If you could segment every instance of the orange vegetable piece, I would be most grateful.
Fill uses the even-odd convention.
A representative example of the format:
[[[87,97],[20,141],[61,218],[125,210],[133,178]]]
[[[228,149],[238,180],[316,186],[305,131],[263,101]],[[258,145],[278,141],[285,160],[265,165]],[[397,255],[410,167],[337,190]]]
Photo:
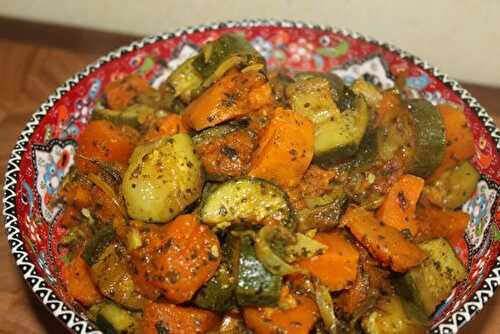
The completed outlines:
[[[201,95],[188,105],[183,115],[184,121],[188,126],[198,131],[244,115],[265,105],[272,102],[272,98],[271,89],[263,74],[256,71],[250,71],[242,73],[236,70],[232,70],[216,82]]]
[[[297,113],[279,107],[275,110],[271,120],[264,130],[259,142],[259,146],[253,155],[249,175],[269,180],[274,182],[284,187],[292,187],[299,183],[309,166],[313,156],[314,134],[314,130],[312,122],[305,117]]]
[[[131,252],[133,263],[137,270],[137,275],[150,285],[159,289],[167,299],[173,303],[181,303],[190,300],[198,289],[214,275],[221,260],[221,252],[219,242],[216,235],[206,226],[201,224],[195,215],[188,214],[179,216],[171,222],[160,228],[152,228],[145,231],[142,238],[144,246]]]
[[[297,266],[308,269],[312,275],[316,277],[332,291],[336,291],[344,289],[352,285],[356,278],[358,266],[359,253],[355,247],[345,239],[343,235],[337,232],[330,232],[326,233],[318,233],[314,239],[328,247],[322,255],[315,256],[298,261]]]
[[[417,210],[417,218],[419,222],[420,229],[418,239],[423,239],[423,240],[440,237],[446,238],[452,245],[456,245],[464,238],[464,234],[470,218],[469,215],[463,212],[443,210],[439,208],[429,207],[419,207]]]
[[[128,165],[128,160],[134,149],[137,141],[138,135],[137,131],[127,126],[119,126],[107,120],[99,120],[90,122],[80,137],[76,160],[76,167],[82,171],[93,172],[97,171],[95,164],[90,161],[96,160],[114,163],[124,166]]]
[[[422,178],[408,174],[401,177],[395,184],[393,184],[382,205],[376,212],[376,217],[381,220],[384,224],[394,227],[399,230],[403,230],[408,229],[414,237],[418,233],[418,225],[415,219],[415,213],[417,202],[423,189],[425,181]]]
[[[91,278],[88,266],[79,254],[74,257],[70,263],[62,267],[62,277],[66,285],[68,294],[84,305],[89,306],[102,300],[103,298]]]
[[[176,114],[170,114],[162,118],[147,131],[144,137],[144,142],[152,142],[157,140],[163,137],[167,137],[172,136],[179,133],[186,133],[189,131],[185,125],[181,116]]]
[[[446,170],[455,166],[460,162],[471,158],[475,152],[474,141],[471,130],[468,127],[468,123],[466,118],[464,112],[449,104],[444,104],[436,106],[436,108],[441,114],[444,124],[447,143],[442,162],[436,169],[429,179],[433,180],[436,179],[443,174]]]
[[[402,108],[400,95],[394,90],[388,90],[383,92],[382,93],[382,99],[378,102],[377,107],[377,116],[375,122],[375,126],[377,126],[390,123],[398,114],[400,109]]]
[[[410,241],[405,238],[396,228],[385,224],[377,220],[372,213],[358,206],[351,205],[342,218],[341,224],[347,226],[356,239],[366,248],[372,256],[385,266],[390,266],[393,271],[400,272],[405,272],[419,263],[426,258],[426,253]]]
[[[248,328],[252,330],[257,334],[273,334],[277,333],[298,334],[308,334],[312,328],[318,317],[319,312],[315,302],[310,298],[302,295],[293,297],[296,299],[296,306],[285,310],[278,307],[246,307],[243,309],[244,319]]]
[[[135,75],[130,75],[120,80],[114,81],[107,85],[105,92],[106,100],[109,107],[114,110],[122,109],[130,105],[135,97],[140,94],[152,88],[147,80],[139,76]]]
[[[216,313],[206,310],[199,309],[194,307],[183,307],[171,304],[161,303],[156,303],[148,300],[145,305],[142,321],[142,334],[156,334],[160,333],[179,334],[189,334],[198,333],[202,334],[217,327],[220,321],[220,317]]]

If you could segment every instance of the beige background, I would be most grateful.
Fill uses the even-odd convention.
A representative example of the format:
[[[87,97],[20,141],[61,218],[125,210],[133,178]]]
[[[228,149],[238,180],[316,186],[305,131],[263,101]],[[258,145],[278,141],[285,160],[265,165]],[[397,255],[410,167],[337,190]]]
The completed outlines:
[[[119,32],[147,35],[162,31],[169,31],[186,26],[231,19],[256,18],[285,18],[348,28],[397,45],[427,60],[454,78],[471,82],[500,86],[500,0],[448,0],[392,1],[332,0],[328,1],[316,0],[305,1],[293,0],[205,0],[87,0],[83,1],[61,0],[0,0],[0,15]]]

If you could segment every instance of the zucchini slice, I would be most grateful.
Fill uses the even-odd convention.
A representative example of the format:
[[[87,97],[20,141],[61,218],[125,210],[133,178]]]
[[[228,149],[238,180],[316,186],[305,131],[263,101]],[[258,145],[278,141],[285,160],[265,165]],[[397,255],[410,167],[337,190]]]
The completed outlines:
[[[249,124],[249,120],[244,118],[244,119],[233,121],[223,124],[208,128],[194,135],[192,138],[195,145],[196,146],[207,144],[211,142],[212,140],[217,139],[223,137],[240,129],[246,128]]]
[[[279,299],[282,281],[280,276],[270,273],[258,259],[255,250],[254,242],[251,237],[245,236],[240,239],[239,246],[239,256],[237,272],[237,280],[235,293],[238,305],[243,306],[249,305],[260,306],[269,306],[276,305]]]
[[[195,56],[188,59],[173,71],[168,78],[166,82],[168,84],[173,88],[175,92],[175,96],[180,98],[183,102],[188,103],[195,97],[200,93],[200,88],[203,82],[203,78],[193,65],[193,63],[197,56]]]
[[[200,215],[203,222],[210,225],[238,223],[243,223],[247,222],[251,223],[260,222],[266,219],[272,219],[280,222],[286,226],[292,226],[292,214],[287,195],[277,186],[267,181],[256,178],[238,178],[226,182],[217,187],[214,191],[207,196],[202,204]]]
[[[107,246],[100,255],[98,259],[90,268],[90,272],[93,280],[103,295],[111,299],[116,303],[129,309],[142,310],[144,302],[144,297],[137,292],[131,275],[127,270],[127,264],[125,260],[127,256],[126,251],[122,246],[116,243],[112,243]]]
[[[408,102],[408,106],[413,122],[415,133],[415,145],[413,155],[409,165],[408,172],[424,178],[430,176],[437,167],[442,161],[446,145],[446,139],[443,121],[441,115],[432,104],[425,100],[421,99],[413,99]]]
[[[344,160],[355,155],[369,125],[370,115],[366,102],[362,96],[355,96],[352,108],[335,114],[329,119],[315,126],[315,154],[314,161],[320,165],[327,167]]]
[[[128,212],[132,218],[148,222],[161,223],[167,222],[183,211],[186,207],[194,202],[201,194],[203,179],[201,163],[194,151],[194,146],[190,136],[182,133],[170,137],[166,137],[154,142],[137,146],[131,156],[129,165],[124,175],[121,190],[124,196]]]
[[[106,334],[135,334],[139,332],[139,322],[137,316],[131,312],[127,311],[112,303],[108,302],[94,305],[90,308],[89,313],[95,318],[95,322],[98,328]]]
[[[234,67],[242,67],[249,66],[264,69],[266,64],[264,59],[241,34],[234,33],[230,33],[224,35],[217,39],[204,45],[200,53],[192,62],[192,66],[200,73],[204,80],[203,86],[207,87],[225,74],[230,69]]]
[[[426,332],[429,326],[429,323],[424,313],[415,305],[395,295],[387,297],[384,297],[378,301],[376,307],[362,318],[362,328],[366,334],[422,334]]]
[[[234,258],[238,256],[235,251],[235,243],[239,242],[238,238],[232,237],[229,233],[224,239],[221,247],[222,253],[222,261],[214,276],[198,291],[193,301],[196,306],[203,308],[212,310],[223,313],[237,306],[234,292],[235,288],[235,269],[233,265],[238,259]]]
[[[116,237],[116,232],[111,224],[104,224],[99,226],[93,237],[86,245],[83,252],[82,256],[86,263],[90,266],[94,265],[98,260],[101,254],[106,248]]]
[[[354,155],[368,127],[370,115],[366,102],[361,95],[356,95],[340,81],[328,78],[324,75],[312,73],[304,73],[296,77],[296,82],[287,86],[287,95],[293,110],[309,118],[314,123],[314,162],[326,167],[339,162]]]
[[[463,265],[457,257],[453,249],[447,240],[443,238],[438,238],[420,243],[419,247],[428,253],[429,257],[419,265],[408,272],[402,277],[395,281],[396,291],[401,295],[412,301],[423,309],[427,316],[431,316],[436,307],[448,297],[455,285],[463,280],[467,277],[467,273]]]
[[[468,200],[476,188],[480,175],[476,169],[467,160],[457,166],[447,171],[436,180],[430,184],[425,186],[424,193],[429,199],[433,203],[443,208],[452,210],[458,208]]]

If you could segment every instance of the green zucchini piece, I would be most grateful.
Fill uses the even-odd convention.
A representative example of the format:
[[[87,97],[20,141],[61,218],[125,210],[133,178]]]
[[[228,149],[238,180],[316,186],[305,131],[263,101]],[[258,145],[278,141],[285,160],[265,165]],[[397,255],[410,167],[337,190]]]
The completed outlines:
[[[236,67],[257,66],[261,68],[265,68],[265,60],[252,46],[244,37],[242,34],[234,33],[230,33],[222,36],[215,40],[204,45],[200,53],[192,62],[193,67],[198,71],[204,79],[203,86],[207,87],[225,74],[231,68]]]
[[[239,258],[237,272],[237,280],[235,292],[238,305],[243,306],[249,305],[260,306],[269,306],[276,305],[279,299],[282,281],[280,276],[270,273],[258,259],[256,255],[253,237],[245,236],[240,239],[239,248]]]
[[[202,204],[200,215],[203,222],[210,225],[229,225],[233,223],[259,222],[265,219],[273,219],[281,222],[286,226],[291,227],[293,223],[292,216],[287,194],[277,186],[267,181],[256,178],[248,178],[244,177],[230,180],[220,185],[210,194],[206,198]]]
[[[121,188],[129,214],[132,218],[148,222],[161,223],[168,222],[190,205],[200,196],[203,184],[203,179],[201,163],[194,151],[194,145],[190,136],[186,134],[178,134],[171,137],[166,137],[154,142],[137,146],[131,156],[129,165],[124,175]]]
[[[118,110],[102,109],[98,109],[94,110],[92,114],[92,118],[96,120],[107,120],[120,125],[126,125],[138,129],[140,129],[147,117],[152,115],[155,113],[155,109],[145,105],[137,104],[129,107],[122,111]]]
[[[97,304],[92,306],[89,311],[95,318],[95,322],[98,328],[103,331],[104,334],[135,334],[139,332],[139,321],[137,315],[121,308],[113,303],[106,302],[106,303]]]
[[[183,102],[188,103],[195,97],[200,93],[200,89],[203,82],[203,79],[201,75],[193,65],[193,63],[197,56],[195,56],[190,58],[183,63],[172,72],[168,78],[166,82],[172,86],[175,92],[175,96],[180,98]]]
[[[239,241],[237,238],[233,237],[230,234],[225,237],[221,247],[222,253],[222,261],[214,276],[198,291],[193,301],[196,306],[203,308],[212,310],[223,313],[237,306],[234,292],[235,288],[235,275],[233,263],[236,261],[235,256],[239,255],[234,253],[235,246],[235,242]]]
[[[462,163],[444,173],[436,180],[430,184],[425,186],[424,193],[431,199],[433,203],[450,210],[456,209],[466,202],[474,192],[478,181],[479,181],[480,175],[477,170],[473,167],[471,163],[467,161],[463,161]]]
[[[212,127],[205,129],[198,133],[193,136],[193,141],[196,146],[207,144],[211,142],[212,140],[223,137],[240,129],[243,129],[249,126],[249,119],[241,119]]]
[[[322,200],[326,202],[319,202],[318,205],[311,205],[307,208],[300,210],[298,214],[298,231],[306,231],[314,228],[322,230],[330,229],[338,225],[341,217],[344,212],[348,199],[345,194],[341,194],[334,197],[324,196],[314,201]],[[312,199],[306,199],[310,203]]]
[[[335,114],[332,118],[321,123],[315,126],[314,161],[320,165],[327,167],[347,159],[355,155],[364,136],[369,124],[370,116],[366,102],[362,96],[356,96],[352,105],[353,109],[346,110],[340,113]]]
[[[370,114],[366,102],[362,96],[355,95],[349,87],[336,83],[334,89],[332,83],[337,81],[327,79],[324,75],[304,73],[297,77],[295,82],[287,87],[287,96],[293,110],[309,118],[314,123],[314,162],[324,167],[332,165],[352,156],[356,153],[370,122]]]
[[[442,161],[446,145],[446,139],[443,121],[441,115],[430,102],[422,99],[409,100],[408,105],[413,122],[415,133],[415,146],[413,156],[408,169],[409,173],[422,177],[429,177]]]
[[[94,265],[98,260],[101,254],[106,248],[115,238],[116,234],[114,229],[111,224],[101,224],[98,228],[93,237],[86,245],[83,252],[82,256],[86,263],[90,266]]]
[[[395,281],[396,291],[422,308],[427,316],[431,316],[436,307],[448,297],[455,285],[462,281],[467,277],[467,273],[463,265],[456,255],[452,247],[446,239],[442,238],[438,238],[420,243],[419,247],[428,253],[429,257],[419,265],[408,272],[402,277]]]
[[[382,100],[382,95],[378,88],[374,85],[362,79],[358,79],[352,84],[352,89],[355,93],[364,97],[367,103],[371,107],[376,108],[378,102]]]
[[[362,318],[361,324],[363,329],[366,334],[420,334],[426,333],[430,324],[422,310],[415,305],[395,295],[392,296],[382,297],[377,303],[376,307]]]
[[[338,102],[341,95],[343,91],[346,86],[341,78],[337,75],[333,73],[323,72],[300,72],[295,75],[294,78],[297,81],[307,80],[313,78],[321,78],[327,80],[329,84],[331,96],[335,102]]]
[[[107,246],[100,255],[97,261],[90,268],[90,272],[93,280],[103,295],[109,298],[118,304],[133,310],[141,310],[145,301],[144,297],[137,292],[131,274],[128,272],[126,260],[127,256],[126,251],[122,246],[116,243],[112,243]]]

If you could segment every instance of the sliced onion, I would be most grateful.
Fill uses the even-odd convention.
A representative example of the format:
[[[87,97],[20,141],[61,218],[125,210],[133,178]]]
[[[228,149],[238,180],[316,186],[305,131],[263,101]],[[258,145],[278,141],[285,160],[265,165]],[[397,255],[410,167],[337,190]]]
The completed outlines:
[[[126,213],[122,205],[121,205],[117,195],[110,185],[103,180],[102,178],[95,174],[91,173],[87,176],[90,181],[91,181],[105,193],[111,200],[115,207],[119,210],[121,214],[126,215]]]
[[[308,274],[307,270],[302,268],[298,268],[287,263],[273,251],[269,244],[270,241],[275,233],[280,232],[280,237],[287,238],[293,238],[293,234],[285,228],[278,226],[264,226],[258,233],[255,239],[255,248],[258,259],[260,260],[267,270],[276,275],[280,275],[281,276],[298,273],[303,274]]]
[[[316,286],[316,291],[315,296],[316,302],[318,306],[321,317],[326,328],[329,334],[337,334],[337,325],[338,321],[335,315],[333,304],[329,289],[325,286],[318,283]]]

